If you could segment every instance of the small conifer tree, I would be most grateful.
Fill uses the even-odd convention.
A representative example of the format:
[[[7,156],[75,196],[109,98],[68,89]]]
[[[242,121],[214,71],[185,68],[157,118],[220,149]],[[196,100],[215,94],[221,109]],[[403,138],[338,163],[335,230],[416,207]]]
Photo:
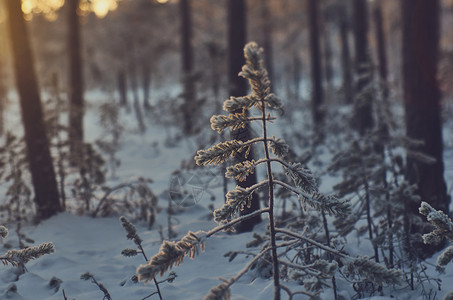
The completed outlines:
[[[328,274],[329,278],[338,268],[336,261],[330,262],[319,260],[318,264],[299,266],[281,259],[278,254],[278,249],[290,245],[300,244],[301,241],[309,243],[318,248],[336,255],[347,268],[347,271],[379,282],[394,283],[400,282],[402,273],[397,270],[390,270],[363,257],[353,258],[339,251],[290,230],[277,228],[274,218],[275,207],[274,186],[280,186],[297,195],[303,207],[310,206],[321,212],[340,217],[346,217],[350,210],[348,201],[338,199],[334,196],[321,194],[318,190],[316,180],[312,172],[300,163],[289,163],[284,159],[290,148],[282,139],[273,136],[269,137],[267,131],[267,123],[275,119],[266,109],[281,109],[282,103],[271,91],[267,72],[263,67],[262,50],[253,42],[246,45],[244,51],[246,62],[239,75],[249,80],[252,91],[250,95],[243,97],[232,97],[224,102],[223,109],[231,114],[227,116],[217,114],[211,118],[211,127],[220,133],[228,127],[232,130],[243,128],[247,123],[257,121],[262,123],[262,135],[244,142],[233,140],[222,142],[206,150],[199,150],[195,158],[197,164],[203,166],[212,164],[220,165],[238,153],[244,152],[246,157],[252,145],[263,144],[265,157],[257,160],[247,160],[227,168],[226,176],[242,181],[260,165],[265,165],[267,173],[266,179],[248,188],[237,187],[226,194],[226,202],[222,207],[214,211],[214,220],[220,225],[209,231],[190,232],[178,241],[164,241],[158,254],[152,257],[147,264],[138,267],[137,272],[139,281],[147,282],[153,280],[158,273],[162,274],[175,265],[180,265],[186,255],[192,258],[200,251],[204,250],[206,239],[222,230],[234,230],[233,225],[266,212],[269,217],[269,242],[236,276],[224,281],[210,290],[204,299],[229,299],[230,294],[229,288],[264,257],[270,254],[274,287],[274,299],[280,299],[281,288],[291,296],[296,294],[280,283],[280,265],[298,270],[305,270],[305,275],[310,278],[303,283],[307,291],[295,293],[308,295],[311,299],[319,299],[318,295],[321,289],[322,274]],[[252,194],[262,188],[268,188],[268,207],[260,209],[247,215],[238,217],[239,211],[250,205]],[[282,165],[292,185],[273,177],[272,164]],[[260,113],[254,117],[250,112],[254,108]],[[276,243],[284,239],[285,243]],[[314,273],[319,278],[312,278]]]

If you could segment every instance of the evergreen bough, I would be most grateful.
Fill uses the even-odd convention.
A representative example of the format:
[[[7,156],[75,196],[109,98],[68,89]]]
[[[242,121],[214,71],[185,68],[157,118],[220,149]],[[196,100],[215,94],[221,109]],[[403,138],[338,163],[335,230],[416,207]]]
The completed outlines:
[[[17,250],[16,249],[8,250],[4,255],[0,257],[0,261],[5,265],[11,264],[11,265],[24,268],[25,264],[29,261],[40,257],[46,254],[50,254],[56,251],[52,242],[46,242],[36,246],[28,247],[23,249]],[[0,226],[0,237],[6,238],[8,234],[8,230],[5,226]]]
[[[450,246],[448,247],[438,256],[437,263],[438,268],[442,270],[449,262],[453,261],[453,223],[451,219],[444,212],[440,210],[436,210],[427,203],[423,201],[419,209],[420,214],[424,215],[427,219],[435,228],[432,232],[423,235],[423,240],[425,244],[439,243],[442,239],[446,238],[449,242]]]

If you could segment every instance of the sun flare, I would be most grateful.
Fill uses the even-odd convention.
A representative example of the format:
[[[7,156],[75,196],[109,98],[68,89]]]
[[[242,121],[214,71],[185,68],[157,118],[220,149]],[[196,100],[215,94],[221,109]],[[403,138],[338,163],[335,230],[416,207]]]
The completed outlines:
[[[52,21],[57,18],[57,11],[65,4],[65,0],[22,0],[22,10],[27,20],[30,20],[34,14],[43,14],[48,20]],[[113,11],[117,9],[118,4],[116,3],[120,0],[93,0],[89,1],[85,0],[81,0],[79,4],[80,12],[84,15],[94,12],[98,18],[102,18],[106,16],[109,11]],[[165,0],[159,0],[165,2]]]
[[[21,7],[26,19],[29,20],[31,19],[33,14],[43,14],[47,19],[52,21],[56,19],[57,16],[56,11],[61,8],[64,4],[65,0],[22,0],[22,4]]]
[[[108,13],[110,11],[114,11],[117,7],[118,5],[116,0],[93,0],[91,4],[91,8],[94,13],[95,13],[97,17],[101,18],[105,17]]]

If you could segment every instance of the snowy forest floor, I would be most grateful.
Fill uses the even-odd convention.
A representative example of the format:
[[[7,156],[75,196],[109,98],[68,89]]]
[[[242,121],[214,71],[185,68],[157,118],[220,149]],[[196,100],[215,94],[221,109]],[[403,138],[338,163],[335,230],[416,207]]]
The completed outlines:
[[[21,232],[35,241],[35,245],[50,241],[54,243],[56,252],[28,263],[26,273],[17,278],[16,267],[4,266],[0,269],[0,299],[54,300],[63,298],[63,288],[68,299],[87,300],[103,298],[103,294],[93,283],[79,279],[83,273],[89,272],[108,289],[113,299],[142,299],[154,291],[154,284],[133,283],[130,279],[138,265],[145,263],[142,256],[128,258],[121,255],[122,249],[134,247],[133,242],[126,239],[126,234],[119,221],[119,216],[99,218],[62,213],[36,226],[24,225]],[[178,131],[153,124],[143,136],[134,132],[136,125],[130,112],[130,120],[123,120],[126,131],[121,140],[122,147],[118,154],[121,164],[115,179],[109,179],[110,186],[142,176],[152,178],[154,182],[150,186],[159,199],[158,204],[160,211],[151,230],[144,222],[136,222],[138,234],[144,239],[143,246],[148,257],[157,253],[161,242],[160,227],[165,237],[167,230],[167,216],[166,211],[173,172],[179,169],[182,160],[190,160],[198,147],[196,139],[175,140],[170,147],[166,141]],[[219,283],[219,278],[228,278],[235,275],[251,258],[241,254],[231,262],[223,255],[228,251],[245,249],[246,243],[252,239],[252,233],[235,234],[221,233],[207,239],[205,251],[192,260],[188,259],[180,266],[173,269],[178,276],[173,282],[160,284],[164,299],[202,299],[211,288]],[[174,218],[174,230],[180,238],[189,231],[208,230],[216,225],[209,216],[212,212],[210,205],[220,208],[223,198],[220,178],[215,178],[200,189],[194,184],[197,202],[186,206]],[[453,285],[453,268],[450,264],[443,275],[434,270],[436,255],[425,263],[427,276],[442,279],[440,292],[435,281],[427,282],[415,291],[401,287],[384,287],[384,296],[375,296],[365,299],[442,299],[443,295],[451,290]],[[232,299],[272,299],[273,291],[272,279],[261,279],[255,272],[251,271],[232,286]],[[450,192],[453,185],[453,169],[449,168],[453,163],[453,123],[451,119],[445,126],[445,175]],[[98,124],[96,107],[93,103],[86,116],[87,140],[94,140],[104,133]],[[372,250],[367,241],[349,240],[347,247],[351,254],[371,255]],[[339,295],[351,300],[356,293],[350,283],[340,277],[337,279]],[[14,224],[10,224],[10,234],[3,242],[17,248],[18,244]],[[265,233],[266,221],[256,227],[255,232]],[[323,299],[333,299],[331,288],[322,294]],[[298,284],[294,283],[284,283],[293,290],[298,290]],[[17,114],[8,127],[18,126]],[[306,296],[299,295],[293,299],[306,299]],[[329,189],[328,182],[323,182],[323,187]],[[220,173],[213,169],[213,177]],[[158,299],[157,294],[148,299]],[[283,299],[288,299],[283,291]],[[286,140],[291,147],[292,141]],[[212,194],[216,200],[211,200]]]

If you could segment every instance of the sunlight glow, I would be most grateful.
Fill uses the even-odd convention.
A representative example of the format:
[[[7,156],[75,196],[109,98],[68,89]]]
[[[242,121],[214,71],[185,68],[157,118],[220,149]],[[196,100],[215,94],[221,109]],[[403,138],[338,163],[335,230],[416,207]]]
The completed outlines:
[[[56,11],[61,8],[64,4],[65,0],[22,0],[22,4],[21,6],[24,16],[26,20],[31,20],[33,14],[44,14],[45,18],[51,21],[56,20],[57,16]]]
[[[22,0],[22,10],[24,14],[24,18],[27,20],[31,20],[34,14],[43,14],[47,20],[52,21],[57,20],[57,11],[65,4],[65,0]],[[91,12],[95,13],[97,17],[102,18],[106,16],[109,11],[113,11],[117,9],[119,0],[80,0],[79,7],[79,13],[82,15],[87,15]],[[169,1],[167,0],[159,0],[162,1]],[[10,0],[15,1],[17,0]]]
[[[95,13],[97,17],[101,18],[105,17],[108,13],[110,11],[115,11],[118,5],[116,0],[92,0],[91,3],[91,10]]]
[[[163,4],[167,3],[169,1],[167,0],[157,0],[158,3]]]

